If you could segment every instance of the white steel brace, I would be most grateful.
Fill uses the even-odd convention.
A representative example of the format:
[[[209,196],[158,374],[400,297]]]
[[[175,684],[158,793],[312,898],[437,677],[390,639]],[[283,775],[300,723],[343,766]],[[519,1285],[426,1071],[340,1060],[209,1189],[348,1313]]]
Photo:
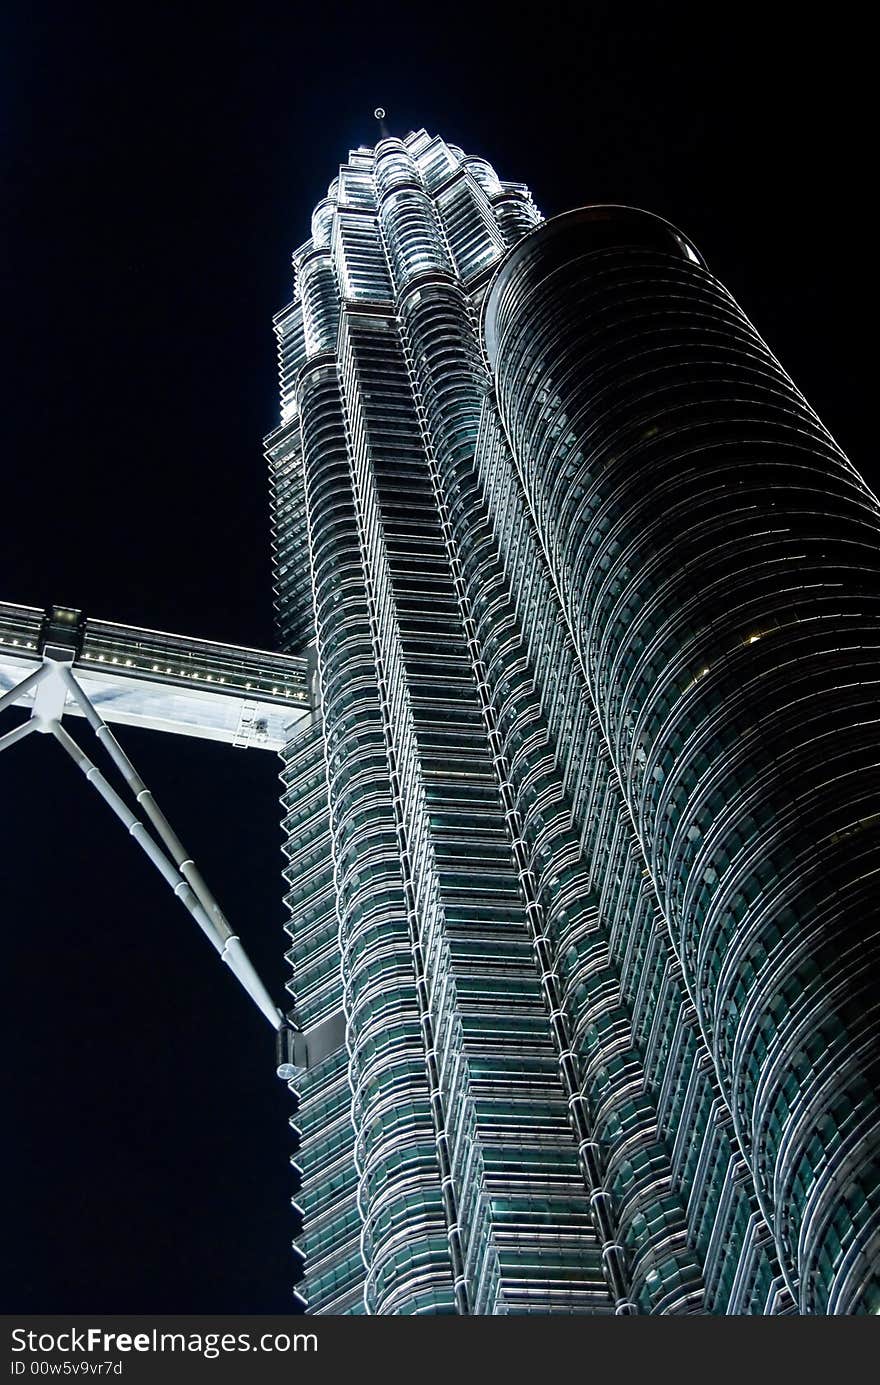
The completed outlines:
[[[198,924],[258,1008],[278,1032],[288,1026],[285,1017],[275,1005],[197,867],[124,750],[77,681],[70,667],[73,653],[55,646],[44,654],[43,664],[0,698],[0,712],[33,689],[35,695],[30,719],[0,737],[0,752],[35,731],[52,734],[132,836]],[[116,766],[160,841],[156,842],[147,827],[127,805],[101,771],[60,724],[68,694],[76,701],[96,736]]]

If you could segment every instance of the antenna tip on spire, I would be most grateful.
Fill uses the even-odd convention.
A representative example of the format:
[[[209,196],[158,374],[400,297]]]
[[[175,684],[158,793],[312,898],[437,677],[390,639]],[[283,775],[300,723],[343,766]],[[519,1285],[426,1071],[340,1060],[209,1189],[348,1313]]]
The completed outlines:
[[[374,111],[374,116],[378,121],[382,121],[385,119],[386,113],[385,109],[379,105]]]

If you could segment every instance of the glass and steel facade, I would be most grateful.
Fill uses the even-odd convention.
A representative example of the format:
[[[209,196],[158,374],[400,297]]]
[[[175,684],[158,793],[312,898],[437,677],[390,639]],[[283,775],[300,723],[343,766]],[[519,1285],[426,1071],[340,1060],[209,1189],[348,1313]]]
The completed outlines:
[[[277,318],[283,421],[269,439],[279,626],[285,650],[312,658],[319,715],[283,752],[294,1020],[312,1054],[295,1079],[298,1256],[312,1313],[854,1313],[880,1308],[880,1179],[877,1172],[877,926],[870,923],[877,830],[878,504],[698,252],[665,221],[622,207],[589,208],[543,223],[525,186],[500,181],[489,164],[421,131],[352,152],[314,214],[311,239],[295,253],[296,298]]]

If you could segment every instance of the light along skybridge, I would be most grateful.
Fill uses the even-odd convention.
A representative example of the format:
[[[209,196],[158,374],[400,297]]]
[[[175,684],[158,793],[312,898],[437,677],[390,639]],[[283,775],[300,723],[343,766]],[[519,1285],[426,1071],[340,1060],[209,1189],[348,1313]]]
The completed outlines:
[[[250,962],[240,942],[193,860],[107,723],[119,723],[215,740],[240,748],[253,747],[277,751],[312,723],[311,678],[308,659],[87,619],[74,607],[54,606],[46,610],[0,602],[0,713],[19,707],[30,715],[0,733],[0,752],[37,732],[52,735],[145,853],[279,1035],[279,1063],[305,1052],[302,1037],[294,1035]],[[61,723],[68,713],[84,718],[120,776],[135,806],[129,804]]]
[[[296,730],[311,725],[312,699],[307,659],[86,618],[71,607],[55,606],[48,610],[0,602],[0,695],[8,693],[41,663],[46,642],[72,647],[78,682],[106,721],[221,741],[234,746],[280,751]],[[34,693],[27,690],[11,700],[11,705],[31,707]],[[70,700],[64,712],[81,715],[81,709]]]

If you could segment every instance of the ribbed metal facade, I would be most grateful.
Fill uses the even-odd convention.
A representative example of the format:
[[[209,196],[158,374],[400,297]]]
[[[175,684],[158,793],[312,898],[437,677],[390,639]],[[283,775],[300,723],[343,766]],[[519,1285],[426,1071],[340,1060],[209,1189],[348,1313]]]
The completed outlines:
[[[288,650],[315,641],[322,721],[284,754],[293,1016],[307,1036],[343,1010],[346,1040],[298,1076],[298,1241],[313,1313],[846,1313],[877,1308],[876,1043],[870,840],[877,834],[876,697],[877,504],[732,300],[674,228],[641,212],[596,207],[542,224],[526,189],[423,131],[353,152],[314,214],[311,240],[296,253],[297,299],[278,316],[283,424],[269,439],[280,631]]]

